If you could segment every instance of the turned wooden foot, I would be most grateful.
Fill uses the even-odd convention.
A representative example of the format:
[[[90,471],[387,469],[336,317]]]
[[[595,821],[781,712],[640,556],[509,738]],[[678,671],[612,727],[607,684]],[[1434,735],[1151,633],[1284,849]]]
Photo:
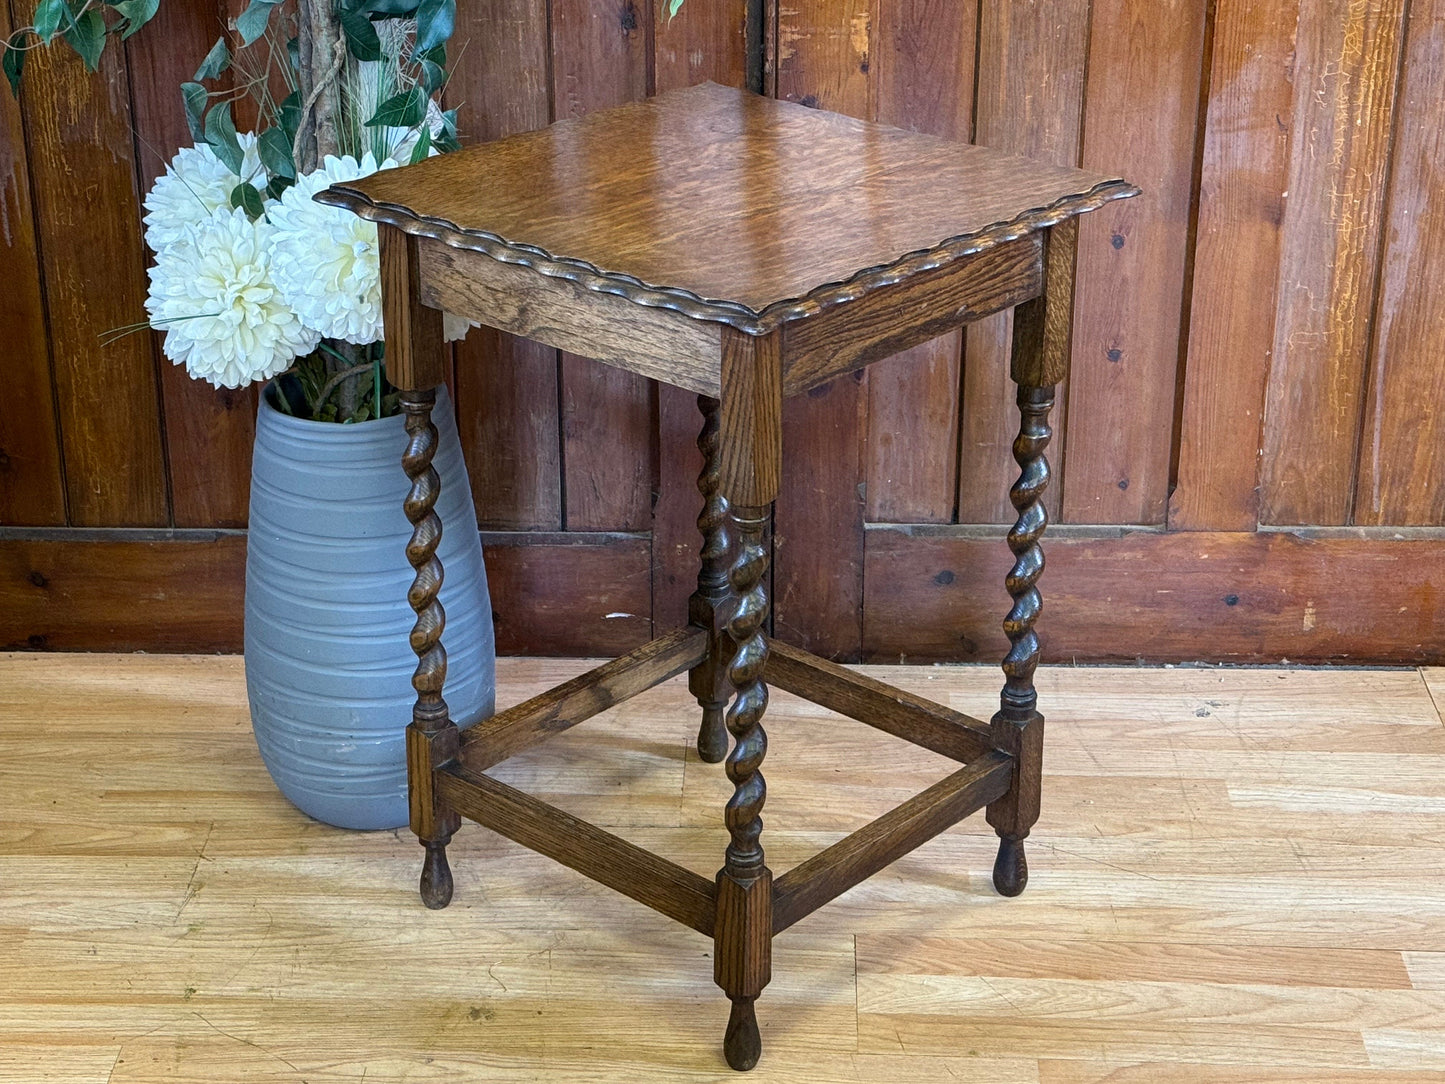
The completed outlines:
[[[703,705],[703,714],[696,747],[700,758],[706,763],[721,763],[726,757],[729,750],[729,737],[725,721],[726,713],[726,702],[715,705]]]
[[[441,909],[446,907],[452,899],[454,886],[452,873],[446,855],[446,842],[440,843],[424,843],[425,855],[420,880],[420,895],[427,909]]]
[[[738,1071],[747,1071],[755,1067],[761,1055],[761,1041],[754,1008],[756,997],[740,997],[732,999],[732,1005],[724,1040],[724,1055],[729,1066]]]
[[[993,878],[996,889],[1003,897],[1015,897],[1021,894],[1027,884],[1028,874],[1023,838],[1004,836],[1000,840],[1000,844],[993,872]]]

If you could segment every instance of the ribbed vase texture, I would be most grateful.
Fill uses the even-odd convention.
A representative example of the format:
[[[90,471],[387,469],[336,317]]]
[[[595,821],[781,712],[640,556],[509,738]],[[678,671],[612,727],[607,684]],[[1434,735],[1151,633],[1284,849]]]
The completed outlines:
[[[410,680],[417,661],[407,641],[415,616],[406,599],[413,573],[404,553],[412,529],[402,509],[409,483],[400,465],[406,439],[403,416],[346,425],[298,420],[272,407],[263,393],[254,447],[245,593],[245,667],[252,722],[261,757],[282,793],[301,810],[323,822],[353,829],[395,828],[409,823],[404,735],[415,697]],[[434,464],[442,483],[436,510],[444,525],[438,556],[446,573],[440,597],[446,613],[444,641],[449,660],[445,696],[455,720],[463,727],[491,714],[495,700],[495,637],[475,513],[449,397],[440,387],[433,416],[439,438]]]

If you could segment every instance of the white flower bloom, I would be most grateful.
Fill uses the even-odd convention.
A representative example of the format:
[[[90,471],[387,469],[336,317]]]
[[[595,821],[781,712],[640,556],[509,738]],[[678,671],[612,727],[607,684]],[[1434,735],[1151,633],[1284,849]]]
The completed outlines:
[[[242,175],[234,174],[216,155],[208,144],[182,148],[147,195],[144,202],[147,245],[156,253],[183,239],[187,228],[205,221],[218,209],[229,209],[231,193],[244,178],[259,190],[264,190],[269,180],[259,158],[257,137],[251,133],[240,133],[237,138],[243,152]]]
[[[365,345],[382,339],[382,317],[377,226],[345,210],[316,203],[312,196],[334,183],[358,179],[380,170],[397,166],[390,158],[379,165],[369,153],[358,163],[352,156],[326,158],[323,167],[298,179],[267,212],[274,229],[271,238],[271,274],[286,304],[292,307],[305,325],[322,336]]]
[[[174,362],[185,365],[190,375],[217,386],[234,388],[276,375],[288,368],[296,357],[314,351],[320,336],[303,325],[281,297],[272,280],[268,260],[270,226],[263,217],[253,223],[242,209],[218,209],[204,221],[186,226],[182,242],[163,248],[150,272],[150,289],[146,304],[153,327],[165,330],[164,353]]]

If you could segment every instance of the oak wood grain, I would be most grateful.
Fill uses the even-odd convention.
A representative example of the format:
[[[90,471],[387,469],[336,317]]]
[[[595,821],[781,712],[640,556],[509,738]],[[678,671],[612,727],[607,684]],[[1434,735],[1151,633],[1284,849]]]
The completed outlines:
[[[493,766],[697,665],[706,655],[707,633],[695,628],[683,628],[668,633],[631,652],[474,725],[462,734],[459,756],[463,764],[472,772],[481,772]]]
[[[783,442],[782,429],[783,389],[782,361],[783,335],[778,331],[765,336],[748,336],[727,327],[723,331],[720,403],[720,492],[733,505],[768,507],[778,495],[782,469]]]
[[[992,752],[967,765],[886,814],[782,875],[775,885],[774,932],[780,932],[990,802],[1006,790],[1014,768],[1014,761],[1004,753]]]
[[[940,336],[944,332],[1034,297],[1042,287],[1040,237],[1035,234],[907,279],[894,286],[873,291],[857,301],[834,311],[784,324],[784,395],[798,394],[838,376]]]
[[[959,258],[970,249],[960,242],[1012,223],[1025,233],[1035,213],[1063,217],[1108,198],[1132,194],[1117,179],[1013,159],[985,150],[706,84],[577,119],[331,188],[322,199],[458,247],[474,247],[589,286],[756,331],[887,284],[889,269],[916,254],[941,261]]]
[[[995,748],[989,725],[935,702],[897,688],[775,640],[771,641],[766,676],[769,683],[828,709],[958,761],[966,763]]]
[[[712,934],[715,900],[714,886],[701,876],[483,774],[455,764],[437,773],[438,790],[450,805],[465,816],[531,849],[543,854],[706,935]]]
[[[654,378],[699,394],[717,395],[722,326],[693,320],[673,311],[636,305],[614,295],[593,292],[566,280],[541,276],[527,268],[506,264],[480,253],[430,243],[422,249],[423,299],[428,303],[523,337]]]
[[[441,309],[426,304],[421,297],[422,274],[418,240],[390,226],[383,225],[378,228],[380,275],[384,314],[386,364],[388,379],[400,389],[430,390],[443,383],[449,374],[449,361],[444,344]]]

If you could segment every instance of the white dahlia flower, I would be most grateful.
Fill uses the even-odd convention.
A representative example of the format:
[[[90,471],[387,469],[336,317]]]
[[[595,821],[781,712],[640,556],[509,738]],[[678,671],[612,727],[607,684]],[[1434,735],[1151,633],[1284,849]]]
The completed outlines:
[[[271,277],[268,255],[270,227],[263,217],[253,223],[242,209],[217,209],[208,219],[187,227],[181,242],[162,249],[150,271],[150,288],[146,304],[152,326],[165,331],[164,352],[173,362],[184,364],[190,375],[220,387],[235,388],[276,375],[288,368],[296,357],[314,351],[320,336],[304,326],[282,298]]]
[[[208,144],[182,148],[144,199],[147,245],[155,252],[183,240],[187,227],[203,222],[219,209],[230,208],[231,193],[243,179],[259,190],[264,190],[269,181],[259,158],[256,135],[242,132],[238,138],[243,154],[241,175],[232,172],[216,155]]]
[[[378,166],[373,156],[367,153],[359,163],[352,157],[326,156],[323,167],[298,179],[267,212],[273,227],[271,238],[271,272],[285,302],[293,308],[306,326],[324,337],[365,345],[382,339],[382,314],[377,226],[344,209],[315,203],[313,196],[333,183],[354,180],[397,165],[389,158]]]

